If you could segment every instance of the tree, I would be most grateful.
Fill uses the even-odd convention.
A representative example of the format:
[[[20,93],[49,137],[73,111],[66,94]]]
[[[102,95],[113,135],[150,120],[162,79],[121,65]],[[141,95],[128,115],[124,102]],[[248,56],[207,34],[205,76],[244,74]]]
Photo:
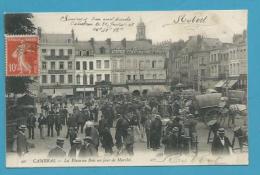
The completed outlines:
[[[34,26],[34,25],[31,20],[33,17],[33,15],[29,13],[19,13],[21,14],[15,13],[17,14],[5,14],[5,34],[14,35],[34,34],[35,34],[36,29]],[[24,93],[28,91],[28,84],[32,83],[34,81],[28,77],[6,77],[6,92],[7,94],[12,93],[16,94],[19,93]]]

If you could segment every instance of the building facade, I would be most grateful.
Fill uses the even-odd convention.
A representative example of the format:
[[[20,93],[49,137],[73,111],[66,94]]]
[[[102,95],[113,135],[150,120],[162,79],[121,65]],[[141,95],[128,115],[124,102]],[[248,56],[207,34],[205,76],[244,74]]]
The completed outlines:
[[[74,31],[72,30],[71,34],[43,34],[38,30],[40,41],[40,61],[41,59],[40,66],[40,91],[48,95],[56,94],[61,95],[65,94],[68,95],[73,95],[74,77],[74,64],[75,58],[74,60],[75,55],[74,42]]]

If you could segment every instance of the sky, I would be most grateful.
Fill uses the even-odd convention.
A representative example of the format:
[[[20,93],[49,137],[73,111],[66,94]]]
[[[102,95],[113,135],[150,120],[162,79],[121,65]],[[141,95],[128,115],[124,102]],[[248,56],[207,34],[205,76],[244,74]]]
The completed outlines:
[[[247,27],[247,10],[219,10],[213,11],[157,11],[135,12],[92,12],[62,13],[33,13],[34,17],[32,20],[36,27],[42,27],[42,33],[70,33],[72,29],[73,29],[78,40],[88,40],[93,37],[96,40],[103,40],[110,38],[113,40],[121,40],[125,38],[128,40],[135,40],[136,36],[136,27],[139,22],[143,21],[146,27],[146,38],[151,40],[155,43],[166,41],[177,41],[181,39],[187,40],[189,36],[199,34],[205,37],[218,38],[223,42],[232,42],[232,38],[233,34],[241,34]]]

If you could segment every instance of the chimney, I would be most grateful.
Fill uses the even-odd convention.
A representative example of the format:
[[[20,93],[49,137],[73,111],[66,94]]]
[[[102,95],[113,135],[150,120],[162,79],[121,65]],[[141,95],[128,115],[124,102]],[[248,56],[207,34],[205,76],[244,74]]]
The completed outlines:
[[[126,39],[125,38],[121,40],[121,43],[124,48],[126,48]]]
[[[39,26],[37,29],[37,34],[39,37],[40,38],[41,38],[42,30]]]
[[[92,47],[93,51],[94,52],[95,52],[94,43],[95,41],[93,37],[91,37],[91,39],[89,41]]]
[[[74,42],[75,39],[75,36],[74,29],[72,29],[71,31],[71,35]]]

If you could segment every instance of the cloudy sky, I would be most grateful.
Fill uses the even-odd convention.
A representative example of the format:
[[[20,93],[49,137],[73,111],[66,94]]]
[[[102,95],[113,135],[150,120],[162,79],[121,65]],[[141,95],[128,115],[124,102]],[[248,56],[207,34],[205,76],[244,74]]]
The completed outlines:
[[[128,40],[134,40],[136,36],[136,26],[141,19],[146,24],[146,37],[150,39],[155,43],[167,40],[176,41],[180,39],[186,40],[190,35],[195,35],[200,34],[206,37],[219,38],[224,42],[231,42],[234,33],[242,33],[243,30],[247,29],[247,10],[236,10],[228,11],[224,11],[178,11],[134,12],[113,12],[63,13],[33,13],[34,17],[33,21],[37,27],[41,27],[43,33],[70,33],[71,29],[74,29],[75,33],[79,40],[88,40],[93,37],[97,40],[103,40],[110,38],[113,40],[121,40],[125,38]]]

